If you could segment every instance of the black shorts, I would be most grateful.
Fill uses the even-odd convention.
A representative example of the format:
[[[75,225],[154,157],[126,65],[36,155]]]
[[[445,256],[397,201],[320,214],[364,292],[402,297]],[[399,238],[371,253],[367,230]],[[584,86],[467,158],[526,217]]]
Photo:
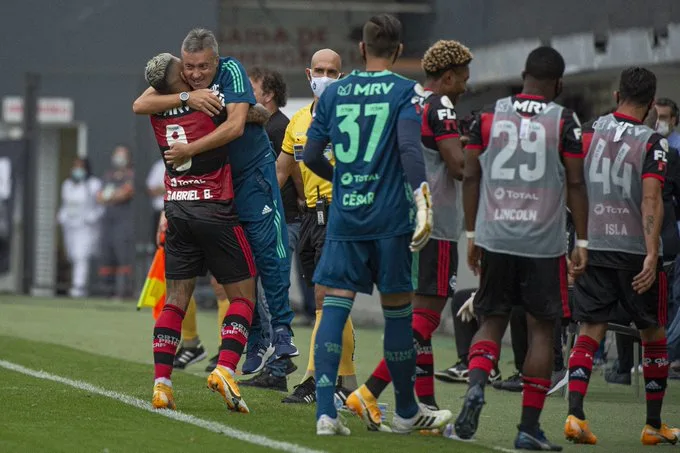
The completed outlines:
[[[458,262],[458,257],[457,242],[441,240],[431,239],[418,254],[418,284],[415,293],[424,296],[452,297],[455,291]]]
[[[219,284],[224,284],[234,283],[254,277],[256,270],[252,253],[244,232],[239,223],[232,221],[219,222],[168,216],[168,228],[166,234],[165,250],[166,256],[166,279],[173,280],[184,280],[206,275],[209,270]]]
[[[300,226],[300,237],[298,247],[303,276],[308,286],[314,286],[313,277],[316,267],[320,259],[326,236],[326,225],[319,225],[317,221],[317,216],[316,212],[309,211],[305,213]]]
[[[588,265],[584,273],[575,282],[573,319],[580,322],[595,323],[601,323],[616,322],[623,319],[631,319],[639,330],[657,326],[665,326],[667,319],[667,281],[665,272],[659,264],[656,281],[648,291],[642,294],[637,294],[632,287],[632,281],[639,271],[626,270],[597,266]]]
[[[566,260],[564,256],[552,258],[532,258],[492,252],[482,250],[480,287],[475,296],[474,307],[478,316],[509,316],[514,306],[522,306],[529,314],[538,319],[549,321],[564,317],[568,309]]]

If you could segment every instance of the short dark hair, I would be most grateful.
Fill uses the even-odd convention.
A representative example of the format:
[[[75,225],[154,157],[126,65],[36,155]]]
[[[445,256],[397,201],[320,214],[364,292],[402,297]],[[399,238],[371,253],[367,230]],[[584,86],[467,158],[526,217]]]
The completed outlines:
[[[669,98],[660,98],[656,100],[655,104],[659,106],[666,107],[671,107],[671,116],[675,117],[676,121],[675,122],[675,126],[677,126],[680,119],[680,112],[677,103]]]
[[[371,17],[363,26],[362,39],[366,48],[366,52],[373,57],[382,58],[390,58],[398,49],[401,42],[402,24],[395,16],[388,14],[382,14]]]
[[[639,67],[630,67],[623,70],[620,77],[619,92],[619,100],[632,103],[639,106],[644,106],[653,102],[656,92],[657,80],[654,73],[645,68]]]
[[[542,46],[535,49],[528,55],[525,66],[525,73],[535,79],[547,81],[550,80],[557,80],[563,77],[565,69],[565,63],[561,54],[553,48],[548,46]]]
[[[283,76],[280,72],[266,68],[260,67],[253,67],[248,72],[248,76],[255,81],[261,82],[263,91],[268,94],[271,94],[275,95],[273,99],[277,106],[278,107],[286,107],[288,94],[287,91],[287,86]]]

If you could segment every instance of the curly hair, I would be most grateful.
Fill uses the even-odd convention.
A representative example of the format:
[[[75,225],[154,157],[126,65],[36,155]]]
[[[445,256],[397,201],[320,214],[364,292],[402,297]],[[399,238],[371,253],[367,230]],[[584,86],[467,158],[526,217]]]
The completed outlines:
[[[253,67],[248,72],[248,76],[255,81],[261,82],[263,92],[267,94],[274,94],[273,100],[279,108],[284,107],[287,103],[288,94],[287,87],[284,77],[280,72],[266,68],[258,67]]]
[[[473,60],[473,55],[469,48],[457,41],[451,40],[439,40],[428,49],[425,53],[422,60],[422,67],[426,74],[430,78],[437,79],[441,77],[445,71],[466,66]]]

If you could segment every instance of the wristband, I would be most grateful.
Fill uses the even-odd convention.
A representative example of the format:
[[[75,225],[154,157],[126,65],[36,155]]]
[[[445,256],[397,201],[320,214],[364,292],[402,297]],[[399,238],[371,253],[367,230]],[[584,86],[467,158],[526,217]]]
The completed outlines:
[[[466,231],[465,234],[467,239],[474,239],[475,237],[475,232],[473,231]]]
[[[576,246],[580,248],[587,248],[588,246],[588,240],[576,240]]]

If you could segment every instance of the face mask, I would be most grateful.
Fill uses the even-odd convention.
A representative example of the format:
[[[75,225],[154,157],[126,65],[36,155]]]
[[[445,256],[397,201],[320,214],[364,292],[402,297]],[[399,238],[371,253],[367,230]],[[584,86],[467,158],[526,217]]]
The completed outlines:
[[[80,168],[74,168],[72,171],[72,178],[78,181],[81,181],[85,179],[86,175],[85,169],[78,167]]]
[[[122,168],[127,166],[128,162],[128,160],[126,156],[122,154],[117,154],[113,156],[112,161],[113,165],[118,168]]]
[[[325,77],[312,77],[310,84],[311,88],[313,92],[316,97],[320,97],[327,87],[331,84],[337,80],[329,77],[323,76]]]
[[[656,128],[656,132],[665,137],[669,135],[670,131],[670,126],[668,122],[664,121],[657,121]]]

